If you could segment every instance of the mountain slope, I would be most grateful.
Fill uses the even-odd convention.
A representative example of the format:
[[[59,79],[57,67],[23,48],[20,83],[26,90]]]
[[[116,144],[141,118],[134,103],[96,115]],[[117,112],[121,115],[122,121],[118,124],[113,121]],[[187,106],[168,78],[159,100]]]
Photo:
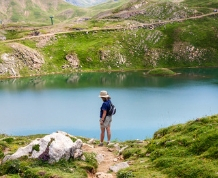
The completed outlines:
[[[86,7],[92,6],[103,3],[109,0],[64,0],[67,2],[77,6]]]
[[[148,22],[166,20],[182,19],[193,16],[211,13],[212,12],[216,9],[218,8],[218,2],[215,0],[210,1],[204,0],[199,1],[195,0],[167,0],[169,1],[161,0],[129,0],[123,5],[104,14],[100,13],[96,16],[99,19],[118,19],[135,20],[141,22]]]
[[[0,20],[4,24],[16,22],[21,22],[31,24],[37,23],[42,24],[50,24],[50,16],[54,16],[53,20],[56,24],[59,23],[68,22],[75,18],[86,17],[90,18],[95,15],[101,11],[107,10],[109,9],[118,7],[126,1],[124,0],[111,0],[105,3],[95,6],[88,8],[84,8],[78,7],[67,2],[63,0],[45,0],[47,1],[39,0],[0,0]],[[105,2],[105,0],[87,0],[81,1],[75,0],[66,0],[73,2],[83,4],[96,3]]]
[[[0,8],[0,18],[4,23],[11,22],[23,22],[27,23],[42,22],[49,22],[49,17],[52,15],[57,17],[56,20],[61,21],[61,19],[68,17],[72,17],[75,13],[75,7],[61,0],[45,0],[47,1],[39,0],[38,1],[32,0],[0,0],[0,6],[3,8]]]

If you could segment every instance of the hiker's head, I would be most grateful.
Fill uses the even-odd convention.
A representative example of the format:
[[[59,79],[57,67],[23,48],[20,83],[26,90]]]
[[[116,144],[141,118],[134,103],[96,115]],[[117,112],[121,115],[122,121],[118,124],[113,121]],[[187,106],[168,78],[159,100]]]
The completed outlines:
[[[99,97],[103,99],[101,100],[105,100],[104,101],[106,100],[111,98],[110,97],[108,93],[106,92],[108,91],[101,91]]]

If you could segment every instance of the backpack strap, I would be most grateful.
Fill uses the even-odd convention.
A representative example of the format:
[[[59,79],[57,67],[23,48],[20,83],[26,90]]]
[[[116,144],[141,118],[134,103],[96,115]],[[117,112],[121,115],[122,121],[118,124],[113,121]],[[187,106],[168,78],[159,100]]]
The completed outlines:
[[[106,116],[108,116],[108,113],[110,109],[112,102],[111,104],[111,100],[107,100],[108,105],[107,112]]]

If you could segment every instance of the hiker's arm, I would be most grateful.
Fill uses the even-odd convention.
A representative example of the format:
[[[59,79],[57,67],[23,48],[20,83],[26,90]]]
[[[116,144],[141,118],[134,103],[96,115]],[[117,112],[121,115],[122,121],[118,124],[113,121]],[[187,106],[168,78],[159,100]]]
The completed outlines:
[[[102,118],[101,119],[102,124],[103,123],[105,118],[106,118],[107,111],[105,110],[103,110]]]

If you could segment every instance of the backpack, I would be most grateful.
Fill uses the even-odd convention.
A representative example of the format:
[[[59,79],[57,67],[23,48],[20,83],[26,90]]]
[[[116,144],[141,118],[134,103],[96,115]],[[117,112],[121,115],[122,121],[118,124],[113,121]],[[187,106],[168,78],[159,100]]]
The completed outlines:
[[[111,116],[115,114],[116,112],[116,107],[112,104],[111,100],[109,103],[110,107],[108,111],[108,116]]]

